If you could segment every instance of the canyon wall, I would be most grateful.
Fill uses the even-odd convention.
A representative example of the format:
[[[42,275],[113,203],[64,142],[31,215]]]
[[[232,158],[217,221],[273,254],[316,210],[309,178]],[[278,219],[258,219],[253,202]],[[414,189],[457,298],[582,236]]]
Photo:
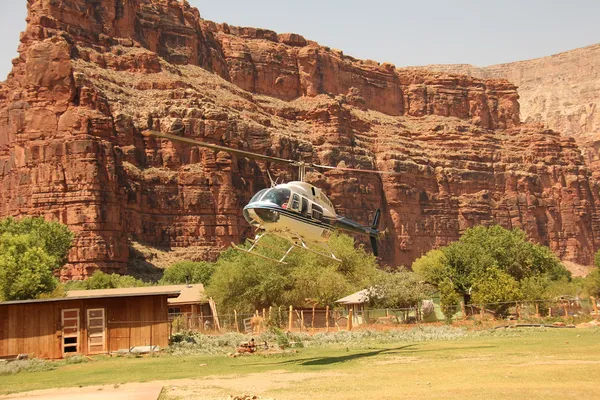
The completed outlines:
[[[446,65],[429,65],[422,68],[427,70],[461,74],[484,79],[506,79],[518,86],[521,108],[521,119],[525,122],[543,123],[549,128],[577,138],[583,144],[600,137],[600,113],[598,109],[600,101],[600,43],[589,46],[537,59],[495,65],[479,68],[468,64]]]
[[[450,243],[471,225],[496,223],[524,229],[533,240],[548,245],[563,259],[589,264],[598,245],[597,190],[593,189],[592,175],[574,139],[544,128],[520,123],[517,88],[506,80],[477,78],[419,70],[396,69],[393,65],[355,59],[294,34],[280,34],[267,30],[237,27],[202,20],[198,11],[184,2],[160,0],[28,0],[28,22],[10,78],[0,86],[0,216],[42,215],[65,223],[77,234],[64,278],[85,277],[97,269],[124,273],[130,256],[129,239],[163,247],[190,248],[195,259],[214,259],[223,248],[252,234],[240,212],[253,193],[267,185],[266,169],[279,179],[294,180],[295,170],[143,136],[139,132],[149,128],[270,155],[332,165],[401,172],[401,176],[311,172],[307,179],[325,190],[339,213],[367,224],[376,208],[382,208],[386,235],[382,240],[382,263],[407,265],[429,249]]]

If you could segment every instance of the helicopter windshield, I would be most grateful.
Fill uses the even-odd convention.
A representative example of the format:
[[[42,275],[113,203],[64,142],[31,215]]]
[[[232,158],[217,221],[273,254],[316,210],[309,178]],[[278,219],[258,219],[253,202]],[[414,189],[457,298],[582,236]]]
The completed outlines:
[[[249,203],[253,203],[259,201],[260,199],[269,189],[262,189],[254,195],[251,199]]]
[[[261,201],[268,202],[272,203],[284,208],[287,208],[287,205],[291,196],[291,192],[289,189],[281,188],[270,189],[262,198]]]

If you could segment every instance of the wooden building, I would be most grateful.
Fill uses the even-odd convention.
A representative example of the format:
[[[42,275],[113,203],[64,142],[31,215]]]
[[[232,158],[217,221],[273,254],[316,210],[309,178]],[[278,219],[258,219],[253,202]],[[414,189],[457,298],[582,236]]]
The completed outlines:
[[[154,346],[167,347],[169,342],[168,299],[179,296],[180,291],[161,287],[145,287],[139,288],[72,291],[64,298],[0,302],[0,357],[9,357],[21,354],[29,354],[37,358],[58,359],[70,354],[81,354],[90,355],[107,353],[137,346]]]
[[[184,324],[178,328],[190,329],[194,330],[198,329],[203,331],[207,325],[214,329],[220,330],[220,325],[215,302],[205,295],[203,284],[191,284],[189,285],[179,285],[163,286],[163,288],[171,290],[178,290],[181,292],[179,296],[168,299],[169,311],[169,320],[179,319]]]
[[[179,290],[181,295],[168,299],[169,315],[176,314],[202,315],[211,316],[214,314],[209,301],[204,292],[204,286],[201,284],[192,284],[188,285],[177,285],[163,286],[163,288],[170,290]]]

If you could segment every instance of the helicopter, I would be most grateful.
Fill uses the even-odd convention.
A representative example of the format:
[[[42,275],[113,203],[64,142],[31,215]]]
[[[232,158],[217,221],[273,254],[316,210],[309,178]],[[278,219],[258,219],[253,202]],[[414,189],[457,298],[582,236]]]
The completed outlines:
[[[322,170],[339,170],[353,172],[398,175],[399,173],[322,165],[270,156],[200,141],[172,134],[163,133],[153,130],[146,130],[141,133],[146,137],[155,137],[229,153],[248,158],[290,165],[298,168],[299,180],[276,185],[271,178],[271,187],[263,189],[255,194],[243,210],[244,219],[259,232],[252,241],[251,248],[246,249],[231,243],[235,249],[258,257],[283,264],[292,250],[298,248],[340,262],[342,261],[327,247],[328,240],[335,231],[344,231],[369,236],[373,254],[378,257],[377,240],[383,232],[378,228],[381,212],[378,208],[370,225],[364,225],[336,213],[332,203],[320,188],[304,181],[307,168]],[[280,259],[271,258],[257,252],[259,242],[268,234],[283,238],[291,244]]]

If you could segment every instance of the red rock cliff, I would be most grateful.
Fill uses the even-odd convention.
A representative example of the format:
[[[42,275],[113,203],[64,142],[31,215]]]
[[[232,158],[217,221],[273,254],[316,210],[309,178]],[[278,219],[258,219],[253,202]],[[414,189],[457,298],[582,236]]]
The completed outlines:
[[[64,276],[85,276],[98,267],[108,271],[124,271],[129,256],[128,237],[155,245],[196,248],[196,258],[214,258],[223,247],[251,233],[239,211],[253,193],[266,185],[265,167],[282,179],[293,179],[293,171],[202,149],[141,137],[140,131],[149,127],[164,131],[183,130],[185,135],[263,153],[329,164],[402,171],[401,178],[332,172],[308,177],[327,191],[339,212],[366,222],[377,207],[383,208],[388,233],[382,245],[385,262],[406,265],[427,250],[457,239],[463,230],[476,224],[497,222],[508,227],[522,227],[533,239],[552,247],[564,259],[588,263],[598,243],[597,203],[590,188],[590,174],[574,141],[538,127],[520,126],[516,87],[506,81],[476,79],[463,76],[395,69],[392,65],[357,60],[293,34],[279,34],[266,30],[219,25],[202,20],[197,10],[177,1],[146,0],[122,1],[29,0],[28,28],[21,38],[20,55],[8,80],[0,89],[0,216],[40,214],[67,223],[78,235]]]

